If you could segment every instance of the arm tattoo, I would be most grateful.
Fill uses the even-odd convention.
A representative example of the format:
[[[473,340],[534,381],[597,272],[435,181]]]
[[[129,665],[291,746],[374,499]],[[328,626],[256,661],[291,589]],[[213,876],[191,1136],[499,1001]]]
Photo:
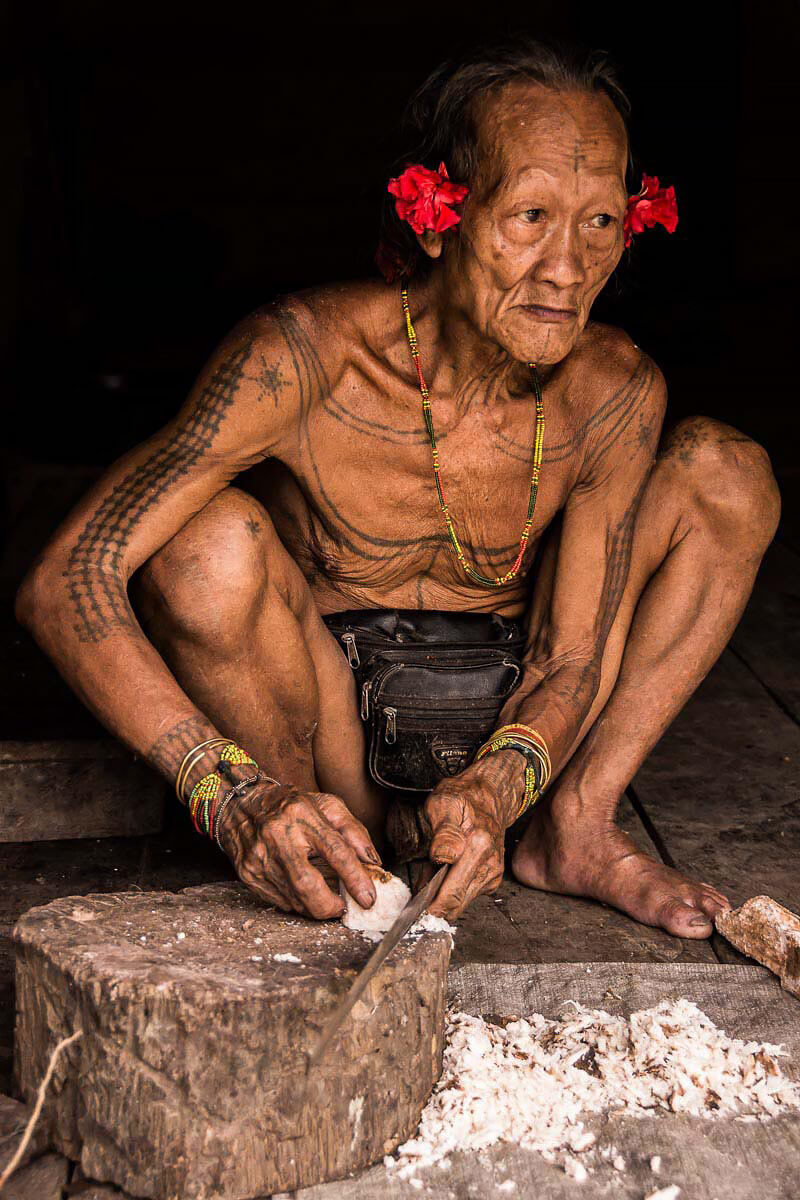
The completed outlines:
[[[617,612],[628,577],[635,522],[639,507],[649,476],[645,475],[618,523],[607,531],[606,538],[607,563],[600,605],[600,618],[598,632],[598,654],[602,656],[606,641]]]
[[[146,753],[146,757],[150,763],[165,774],[169,779],[174,781],[181,763],[189,750],[216,734],[209,721],[200,717],[192,716],[181,721],[152,744]]]
[[[128,600],[124,572],[125,557],[132,535],[143,520],[209,450],[233,402],[251,351],[251,341],[232,352],[215,370],[200,394],[194,410],[180,428],[112,488],[90,517],[72,548],[64,574],[75,620],[73,627],[81,643],[98,643],[119,628],[136,628],[136,622]]]
[[[261,365],[257,370],[254,380],[259,388],[259,399],[263,399],[266,392],[273,398],[275,408],[279,408],[279,398],[282,391],[289,386],[289,381],[284,378],[279,365],[268,365],[265,356],[260,354]]]

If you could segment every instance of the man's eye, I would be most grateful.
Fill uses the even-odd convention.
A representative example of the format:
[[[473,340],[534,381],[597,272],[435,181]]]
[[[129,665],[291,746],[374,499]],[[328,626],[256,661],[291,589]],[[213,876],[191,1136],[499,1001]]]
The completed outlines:
[[[612,215],[606,213],[602,213],[593,218],[593,222],[596,228],[607,228],[614,220]]]
[[[523,211],[521,215],[523,220],[529,223],[534,223],[539,220],[544,210],[538,208],[534,208]]]

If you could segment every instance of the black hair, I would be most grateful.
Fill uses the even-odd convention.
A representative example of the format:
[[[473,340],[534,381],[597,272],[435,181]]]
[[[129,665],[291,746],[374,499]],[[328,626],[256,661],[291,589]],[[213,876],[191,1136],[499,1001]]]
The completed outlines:
[[[522,36],[473,52],[455,62],[447,61],[434,71],[411,98],[402,120],[411,148],[397,162],[391,174],[397,175],[412,162],[436,169],[443,160],[453,181],[470,185],[476,178],[478,163],[477,127],[475,119],[476,99],[517,80],[530,80],[557,91],[573,90],[606,94],[620,115],[629,135],[630,103],[618,79],[616,71],[606,52]],[[397,216],[393,197],[385,194],[381,221],[380,244],[376,260],[387,278],[408,278],[429,268],[432,262],[421,250],[411,227]]]

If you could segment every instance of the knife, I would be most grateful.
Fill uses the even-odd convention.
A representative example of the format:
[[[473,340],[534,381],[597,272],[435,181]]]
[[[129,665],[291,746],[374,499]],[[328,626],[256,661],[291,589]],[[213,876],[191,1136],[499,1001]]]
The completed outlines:
[[[331,1041],[385,960],[413,924],[428,907],[436,895],[451,864],[445,864],[439,868],[431,879],[408,903],[385,934],[354,981],[345,997],[339,1003],[324,1026],[318,1042],[308,1059],[307,1072],[320,1061]]]

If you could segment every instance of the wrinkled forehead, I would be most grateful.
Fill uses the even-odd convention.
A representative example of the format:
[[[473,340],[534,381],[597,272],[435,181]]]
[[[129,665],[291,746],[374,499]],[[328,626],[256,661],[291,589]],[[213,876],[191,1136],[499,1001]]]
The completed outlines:
[[[531,81],[516,81],[481,99],[473,112],[477,136],[479,185],[482,191],[491,191],[513,183],[525,174],[539,170],[556,177],[577,175],[610,177],[624,186],[628,147],[624,122],[606,94],[577,91],[556,91]]]

